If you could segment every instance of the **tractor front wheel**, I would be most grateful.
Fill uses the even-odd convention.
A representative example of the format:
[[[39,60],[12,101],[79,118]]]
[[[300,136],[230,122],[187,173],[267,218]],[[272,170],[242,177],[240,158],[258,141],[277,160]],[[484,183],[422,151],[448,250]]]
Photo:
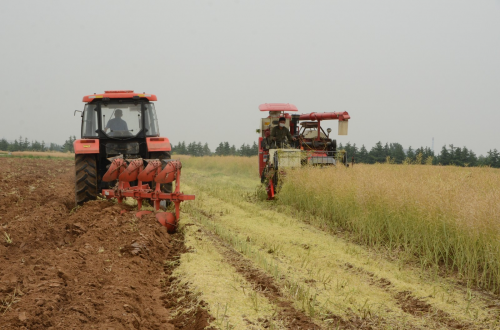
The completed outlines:
[[[75,155],[75,161],[76,179],[75,190],[76,204],[81,205],[88,201],[97,199],[97,172],[96,159],[95,155]]]

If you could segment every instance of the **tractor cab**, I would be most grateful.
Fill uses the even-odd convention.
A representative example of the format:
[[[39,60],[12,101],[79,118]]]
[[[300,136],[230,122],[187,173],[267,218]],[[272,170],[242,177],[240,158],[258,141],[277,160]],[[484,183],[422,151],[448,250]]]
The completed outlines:
[[[121,139],[154,137],[159,136],[159,130],[155,107],[152,101],[156,101],[156,96],[149,94],[139,94],[132,91],[107,91],[103,94],[85,96],[82,101],[86,102],[82,115],[82,138]]]
[[[147,136],[159,136],[158,123],[154,104],[149,102],[127,102],[127,100],[115,100],[108,102],[98,102],[86,104],[83,112],[82,131],[82,136],[88,138],[98,137],[105,138],[113,138],[117,139],[124,138],[136,137],[140,135]]]

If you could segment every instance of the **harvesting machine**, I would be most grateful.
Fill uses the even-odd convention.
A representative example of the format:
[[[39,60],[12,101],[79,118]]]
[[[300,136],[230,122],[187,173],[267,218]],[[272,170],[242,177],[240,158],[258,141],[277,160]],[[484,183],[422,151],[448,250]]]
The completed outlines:
[[[107,91],[103,94],[97,94],[84,96],[85,107],[81,114],[82,119],[81,132],[81,139],[74,141],[76,177],[75,192],[77,206],[87,201],[96,199],[100,191],[107,199],[116,198],[120,204],[126,196],[137,200],[139,212],[135,215],[139,217],[152,211],[141,211],[144,200],[148,200],[157,211],[173,203],[175,208],[175,212],[156,212],[156,219],[171,232],[175,232],[180,216],[180,202],[187,200],[194,200],[195,195],[185,195],[180,191],[181,161],[171,160],[171,146],[168,138],[160,136],[154,102],[158,99],[154,94],[136,93],[130,90],[119,91]],[[177,182],[173,189],[173,181]]]
[[[338,120],[338,135],[347,135],[349,115],[347,112],[334,112],[299,114],[295,114],[298,110],[295,105],[287,103],[267,103],[259,105],[259,110],[269,112],[268,116],[261,119],[261,127],[257,131],[259,135],[259,171],[261,182],[265,184],[269,200],[273,199],[279,186],[280,178],[286,168],[299,167],[305,165],[332,166],[340,164],[348,167],[346,151],[337,149],[336,140],[330,138],[331,128],[324,131],[321,125],[322,120]],[[285,118],[284,125],[289,131],[294,140],[290,143],[271,140],[271,133],[274,127],[278,126],[280,118]]]

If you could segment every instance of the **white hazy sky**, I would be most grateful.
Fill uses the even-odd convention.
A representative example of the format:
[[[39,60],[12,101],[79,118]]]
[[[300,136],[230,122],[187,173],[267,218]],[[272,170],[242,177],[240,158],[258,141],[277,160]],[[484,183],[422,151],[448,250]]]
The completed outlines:
[[[14,1],[2,0],[0,4],[0,89],[1,103],[0,136],[12,140],[20,135],[30,138],[61,143],[70,135],[80,135],[80,117],[73,117],[73,110],[83,108],[82,95],[113,89],[126,89],[157,94],[161,133],[175,143],[182,140],[208,142],[213,150],[221,140],[239,145],[257,140],[256,130],[261,114],[257,108],[260,103],[285,102],[296,104],[300,112],[347,111],[351,114],[349,136],[337,139],[344,143],[348,141],[372,147],[377,141],[402,143],[406,147],[430,146],[434,136],[436,152],[445,144],[464,145],[483,155],[489,148],[500,148],[500,1],[438,1],[314,1],[275,0],[257,1],[49,1]],[[336,133],[336,122],[325,123],[325,127],[332,126]]]

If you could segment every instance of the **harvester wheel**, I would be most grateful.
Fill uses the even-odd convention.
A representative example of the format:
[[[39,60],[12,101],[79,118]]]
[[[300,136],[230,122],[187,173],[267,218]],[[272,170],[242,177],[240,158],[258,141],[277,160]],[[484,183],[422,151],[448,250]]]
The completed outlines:
[[[280,173],[279,166],[279,160],[278,153],[275,153],[274,156],[273,164],[274,168],[274,173],[271,179],[273,182],[275,192],[277,192],[279,189],[279,183],[280,185],[279,178]]]
[[[332,146],[331,148],[333,152],[336,152],[337,150],[337,142],[336,140],[332,140]]]
[[[75,190],[76,204],[81,205],[86,202],[97,198],[97,176],[96,157],[93,155],[75,155],[75,161],[76,179]]]
[[[165,159],[166,160],[171,159],[171,157],[170,152],[153,152],[151,153],[150,154],[150,158],[153,159],[158,159],[161,161]],[[170,183],[162,184],[161,183],[160,188],[163,193],[171,193],[172,191],[173,184],[172,182]],[[155,181],[151,182],[152,186],[152,189],[154,189],[156,184]],[[162,170],[166,165],[166,164],[162,162]]]
[[[268,169],[266,166],[262,171],[261,176],[261,183],[265,183],[267,181]]]

